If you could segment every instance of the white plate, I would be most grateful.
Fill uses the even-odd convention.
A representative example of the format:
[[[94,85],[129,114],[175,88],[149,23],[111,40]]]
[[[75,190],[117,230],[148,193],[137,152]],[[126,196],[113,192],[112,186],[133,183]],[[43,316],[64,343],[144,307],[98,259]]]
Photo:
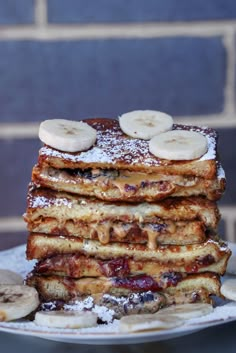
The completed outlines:
[[[55,329],[44,327],[40,327],[29,321],[23,320],[19,320],[15,322],[0,322],[0,331],[16,334],[34,336],[57,341],[83,344],[120,344],[139,343],[165,340],[185,335],[210,327],[236,320],[236,302],[220,302],[212,313],[200,318],[189,320],[181,327],[169,330],[155,331],[150,331],[135,333],[119,333],[119,321],[115,320],[113,324],[105,325],[100,325],[94,328],[78,329]],[[35,262],[25,260],[25,245],[0,252],[0,268],[6,268],[18,272],[24,277],[32,268]]]

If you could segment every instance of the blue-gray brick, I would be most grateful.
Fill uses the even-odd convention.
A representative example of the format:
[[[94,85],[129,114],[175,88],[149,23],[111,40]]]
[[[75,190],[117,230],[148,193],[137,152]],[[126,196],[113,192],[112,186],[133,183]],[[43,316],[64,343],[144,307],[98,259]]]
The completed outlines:
[[[223,108],[226,65],[226,55],[221,37],[208,38],[186,37],[177,38],[97,40],[44,42],[38,41],[0,41],[0,112],[0,121],[22,121],[39,120],[50,117],[65,117],[74,119],[95,116],[113,117],[124,112],[135,109],[156,109],[168,112],[174,115],[180,115],[209,114],[221,112]]]
[[[232,19],[236,18],[236,0],[167,0],[163,1],[159,0],[100,0],[48,0],[48,17],[50,22],[59,23],[107,23],[111,22],[115,23],[119,22],[162,21],[181,21],[204,20],[227,19]]]
[[[234,146],[236,135],[236,128],[224,128],[226,129],[220,128],[222,129],[218,129],[219,135],[219,142],[218,149],[219,153],[222,163],[224,170],[225,168],[226,178],[227,184],[226,191],[220,203],[224,205],[227,204],[232,205],[236,205],[236,182],[235,184],[236,176],[235,150]]]
[[[27,231],[23,231],[19,232],[8,232],[0,233],[0,251],[3,250],[9,249],[16,246],[26,243],[28,234]]]
[[[28,185],[31,177],[32,166],[36,163],[40,144],[38,140],[31,139],[25,140],[0,140],[0,158],[1,162],[0,185],[1,204],[0,207],[0,217],[13,216],[20,216],[25,212],[26,204],[26,197]]]
[[[33,0],[0,0],[0,25],[24,24],[29,24],[34,22],[34,5],[35,1]]]
[[[226,227],[225,221],[222,218],[219,223],[218,230],[218,232],[217,232],[221,238],[227,240]]]

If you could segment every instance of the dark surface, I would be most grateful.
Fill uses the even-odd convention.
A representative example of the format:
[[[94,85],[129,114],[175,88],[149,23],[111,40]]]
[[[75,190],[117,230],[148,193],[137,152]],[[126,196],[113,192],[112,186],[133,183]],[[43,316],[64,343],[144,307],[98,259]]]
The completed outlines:
[[[10,249],[14,247],[22,244],[26,244],[28,233],[27,231],[21,231],[17,232],[4,232],[0,233],[0,251]]]
[[[203,330],[193,334],[163,341],[157,342],[140,344],[107,346],[101,345],[82,345],[62,343],[44,340],[39,338],[37,338],[0,333],[0,348],[3,353],[14,353],[19,351],[26,353],[43,353],[50,353],[55,352],[59,353],[66,352],[71,353],[75,352],[86,353],[109,353],[124,353],[139,353],[143,352],[156,353],[177,353],[181,352],[196,353],[235,353],[236,349],[236,342],[235,338],[236,326],[236,322],[231,323]]]
[[[0,25],[4,25],[25,24],[29,24],[34,22],[34,5],[35,1],[33,0],[0,0]]]
[[[164,111],[176,115],[212,114],[221,112],[224,104],[224,92],[226,65],[225,50],[221,37],[204,38],[196,37],[180,37],[176,38],[96,40],[72,41],[54,41],[50,42],[32,41],[4,41],[0,42],[1,57],[0,62],[0,102],[1,112],[0,121],[33,121],[48,118],[56,118],[60,117],[74,119],[96,116],[115,117],[121,113],[136,109],[154,109]]]
[[[236,2],[233,0],[183,0],[179,1],[175,0],[167,0],[163,1],[159,0],[112,0],[114,1],[106,0],[48,0],[48,14],[50,22],[59,23],[89,23],[114,22],[163,21],[181,21],[202,20],[225,19],[231,19],[236,18]]]
[[[236,172],[235,151],[234,147],[236,136],[236,128],[222,128],[217,130],[219,134],[219,142],[218,149],[223,166],[225,170],[227,184],[225,193],[221,200],[220,204],[225,205],[231,205],[235,204],[236,196]]]
[[[37,139],[23,139],[21,140],[0,140],[0,158],[2,167],[0,174],[0,193],[2,201],[0,205],[0,217],[9,216],[20,216],[25,212],[26,204],[26,199],[28,184],[30,180],[33,165],[36,163],[38,155],[38,150],[41,142]]]

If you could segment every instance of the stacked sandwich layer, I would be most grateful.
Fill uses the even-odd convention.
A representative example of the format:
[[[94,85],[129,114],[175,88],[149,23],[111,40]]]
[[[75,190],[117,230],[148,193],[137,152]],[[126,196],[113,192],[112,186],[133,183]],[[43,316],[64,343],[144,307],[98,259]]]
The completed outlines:
[[[216,157],[217,137],[215,130],[174,124],[172,130],[195,131],[207,138],[208,150],[201,158],[185,161],[176,161],[159,158],[150,153],[148,141],[130,137],[121,131],[118,120],[106,119],[90,119],[85,122],[96,130],[96,143],[86,151],[73,153],[61,151],[46,145],[40,149],[38,163],[33,169],[31,182],[28,195],[28,205],[25,217],[29,232],[27,248],[27,258],[38,260],[33,272],[27,277],[27,284],[36,287],[40,294],[42,302],[57,300],[71,303],[76,300],[83,300],[89,296],[97,303],[113,309],[116,317],[136,312],[155,312],[164,306],[176,303],[211,302],[211,295],[220,295],[220,277],[225,272],[230,251],[217,235],[217,228],[220,217],[216,202],[224,192],[225,184],[224,172]]]

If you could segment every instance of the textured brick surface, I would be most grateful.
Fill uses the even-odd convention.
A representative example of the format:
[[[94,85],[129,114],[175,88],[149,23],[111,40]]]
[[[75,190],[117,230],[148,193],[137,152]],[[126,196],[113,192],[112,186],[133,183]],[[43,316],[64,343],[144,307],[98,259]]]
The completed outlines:
[[[27,240],[28,233],[26,231],[24,232],[15,232],[9,233],[3,232],[5,233],[0,233],[0,250],[4,250],[9,249],[16,246],[23,244],[25,244]]]
[[[226,204],[235,205],[236,201],[236,182],[235,184],[236,176],[236,171],[235,152],[235,148],[236,128],[231,128],[227,129],[218,129],[219,135],[219,143],[218,148],[223,167],[224,167],[226,175],[227,185],[226,191],[220,203],[224,205]]]
[[[226,229],[225,221],[222,218],[219,223],[218,229],[218,233],[221,238],[225,240],[227,240]]]
[[[148,39],[138,40],[132,39],[128,40],[68,41],[49,42],[31,41],[4,41],[0,42],[1,57],[0,62],[0,121],[25,121],[38,120],[50,117],[64,117],[76,119],[83,117],[102,115],[107,116],[116,116],[121,113],[135,109],[156,109],[168,112],[174,115],[187,115],[215,113],[221,112],[224,104],[225,67],[226,63],[225,52],[221,37],[205,38],[187,37],[177,38]]]
[[[12,140],[6,141],[0,140],[0,158],[1,162],[0,185],[1,204],[0,207],[0,217],[5,216],[20,216],[25,212],[27,187],[30,180],[32,167],[36,163],[40,142],[37,140]]]
[[[198,20],[229,19],[236,18],[236,4],[235,0],[183,0],[179,1],[175,0],[167,0],[163,1],[157,0],[117,0],[113,1],[109,0],[48,0],[48,11],[49,21],[57,23],[75,23],[123,22],[154,21],[185,21]]]
[[[22,24],[26,24],[33,23],[34,21],[34,0],[0,0],[0,25]]]

